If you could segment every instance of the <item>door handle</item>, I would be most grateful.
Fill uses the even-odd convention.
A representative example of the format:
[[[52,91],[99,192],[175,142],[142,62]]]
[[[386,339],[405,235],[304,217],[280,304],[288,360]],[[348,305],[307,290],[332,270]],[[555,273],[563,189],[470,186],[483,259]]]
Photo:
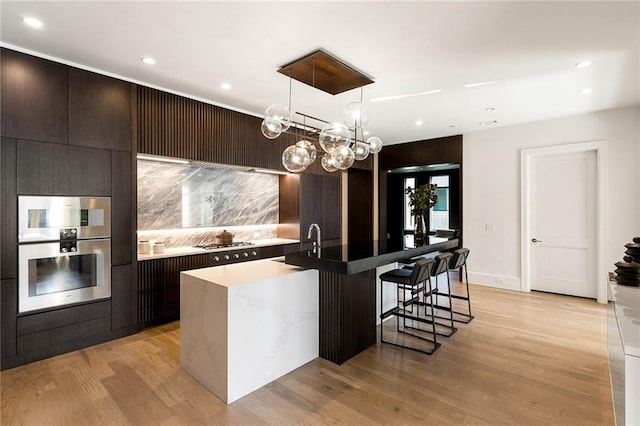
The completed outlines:
[[[535,238],[532,238],[531,241],[535,243],[541,243],[542,241]]]

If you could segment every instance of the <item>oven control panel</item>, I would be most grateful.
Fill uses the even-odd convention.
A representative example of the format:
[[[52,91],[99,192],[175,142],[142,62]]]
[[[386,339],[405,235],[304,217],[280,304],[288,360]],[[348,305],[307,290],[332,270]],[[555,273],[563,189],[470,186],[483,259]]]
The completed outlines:
[[[241,262],[260,259],[260,249],[256,247],[249,247],[251,246],[238,250],[233,250],[221,251],[208,254],[208,266],[214,266]]]

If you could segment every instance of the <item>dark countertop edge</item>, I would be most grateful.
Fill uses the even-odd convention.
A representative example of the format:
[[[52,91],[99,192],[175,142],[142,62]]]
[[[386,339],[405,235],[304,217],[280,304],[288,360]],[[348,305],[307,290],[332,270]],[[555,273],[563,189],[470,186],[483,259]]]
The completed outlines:
[[[350,261],[340,261],[328,259],[320,259],[308,256],[307,251],[285,254],[285,263],[303,267],[310,269],[317,269],[324,272],[331,272],[344,275],[349,275],[358,273],[373,269],[379,266],[390,264],[397,261],[421,255],[459,247],[459,239],[452,239],[450,240],[436,243],[424,246],[373,256],[367,258]]]

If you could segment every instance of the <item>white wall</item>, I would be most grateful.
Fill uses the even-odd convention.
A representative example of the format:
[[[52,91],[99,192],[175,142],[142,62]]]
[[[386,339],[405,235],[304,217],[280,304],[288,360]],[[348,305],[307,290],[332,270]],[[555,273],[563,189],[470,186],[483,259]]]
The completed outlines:
[[[520,149],[527,148],[602,140],[607,141],[608,149],[607,234],[605,263],[615,270],[614,263],[622,259],[625,245],[635,236],[640,236],[640,107],[629,107],[539,122],[490,129],[463,134],[463,215],[464,245],[470,248],[471,252],[468,263],[470,282],[516,290],[520,290],[520,204],[521,200],[520,181]],[[495,231],[486,230],[486,224],[495,225]]]

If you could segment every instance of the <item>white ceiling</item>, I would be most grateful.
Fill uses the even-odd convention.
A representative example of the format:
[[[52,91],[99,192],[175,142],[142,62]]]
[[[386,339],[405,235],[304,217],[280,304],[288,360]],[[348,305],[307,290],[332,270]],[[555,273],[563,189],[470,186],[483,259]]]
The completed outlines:
[[[364,99],[418,93],[439,89],[440,93],[369,103],[370,131],[388,144],[465,133],[488,127],[478,123],[494,120],[501,126],[624,106],[640,104],[640,2],[370,2],[56,2],[1,1],[1,39],[2,45],[70,63],[258,115],[271,103],[288,104],[289,79],[276,71],[280,66],[321,47],[374,78],[375,83],[364,87]],[[333,96],[293,81],[292,109],[330,120],[340,120],[343,106],[360,98],[360,89]],[[20,18],[33,15],[45,23],[41,30],[25,26]],[[498,84],[465,88],[464,84],[499,80]],[[145,55],[158,61],[153,67],[140,62]],[[574,64],[586,60],[593,61],[590,67],[579,69]],[[227,81],[233,89],[225,91],[218,85]],[[579,93],[586,87],[593,91],[587,95]]]

